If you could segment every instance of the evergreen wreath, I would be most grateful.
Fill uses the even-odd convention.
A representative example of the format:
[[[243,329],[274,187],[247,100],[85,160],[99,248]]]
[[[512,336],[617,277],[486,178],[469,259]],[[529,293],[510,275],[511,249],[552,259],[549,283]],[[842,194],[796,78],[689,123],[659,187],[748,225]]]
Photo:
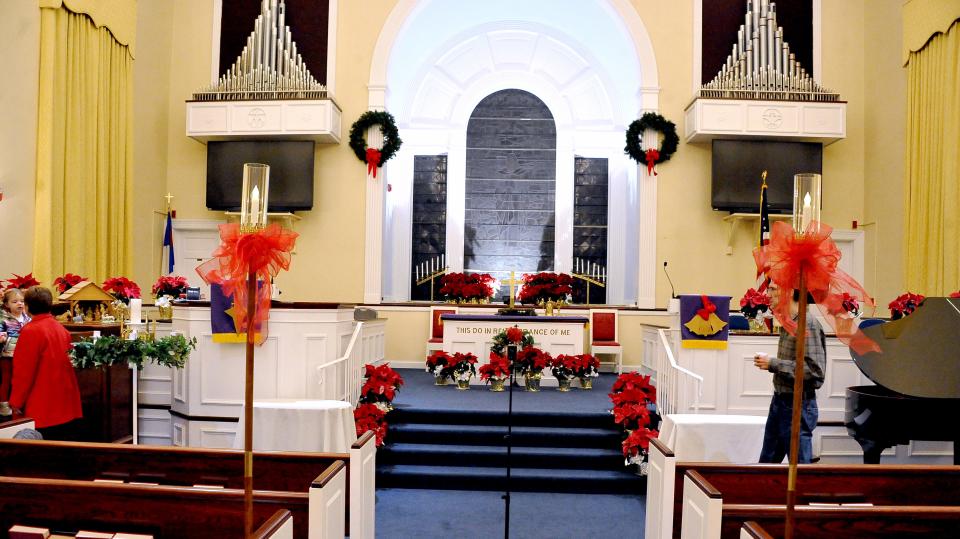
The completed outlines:
[[[376,178],[376,170],[393,157],[402,144],[394,118],[391,114],[385,111],[366,111],[351,126],[349,144],[357,158],[368,165],[368,172]],[[383,147],[379,149],[368,147],[364,138],[366,131],[373,126],[378,126],[384,138]]]
[[[653,165],[668,161],[676,150],[679,142],[675,124],[657,113],[647,112],[639,119],[632,122],[626,132],[626,143],[625,152],[638,163],[646,163],[649,174],[657,175]],[[663,140],[657,149],[643,150],[641,145],[643,133],[648,129],[652,129],[663,135]]]

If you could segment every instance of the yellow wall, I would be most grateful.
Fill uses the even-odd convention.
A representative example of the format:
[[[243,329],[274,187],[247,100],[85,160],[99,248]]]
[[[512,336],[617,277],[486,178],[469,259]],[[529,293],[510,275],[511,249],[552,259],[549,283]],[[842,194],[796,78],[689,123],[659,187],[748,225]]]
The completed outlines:
[[[35,187],[37,120],[37,82],[39,75],[39,36],[40,14],[35,0],[7,0],[3,4],[0,26],[0,56],[3,60],[4,80],[0,87],[0,158],[0,186],[3,190],[3,199],[0,203],[0,231],[3,235],[0,260],[0,279],[7,279],[13,272],[22,275],[31,271],[33,247],[33,222]]]

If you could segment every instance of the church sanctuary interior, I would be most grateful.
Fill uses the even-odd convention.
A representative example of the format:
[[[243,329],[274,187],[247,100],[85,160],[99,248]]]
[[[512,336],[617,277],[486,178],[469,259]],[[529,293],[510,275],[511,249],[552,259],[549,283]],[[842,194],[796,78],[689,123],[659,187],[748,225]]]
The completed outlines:
[[[625,538],[648,539],[960,537],[960,172],[960,0],[3,0],[0,4],[0,118],[0,538],[175,539]]]

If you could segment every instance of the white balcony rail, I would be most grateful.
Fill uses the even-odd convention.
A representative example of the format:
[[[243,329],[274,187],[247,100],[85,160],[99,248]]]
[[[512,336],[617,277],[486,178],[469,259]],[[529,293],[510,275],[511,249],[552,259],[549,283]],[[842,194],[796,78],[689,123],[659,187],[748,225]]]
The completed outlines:
[[[662,348],[655,356],[653,368],[656,374],[658,401],[661,415],[690,412],[698,413],[702,395],[703,377],[679,365],[675,357],[667,332],[678,333],[680,329],[657,329],[662,346]]]

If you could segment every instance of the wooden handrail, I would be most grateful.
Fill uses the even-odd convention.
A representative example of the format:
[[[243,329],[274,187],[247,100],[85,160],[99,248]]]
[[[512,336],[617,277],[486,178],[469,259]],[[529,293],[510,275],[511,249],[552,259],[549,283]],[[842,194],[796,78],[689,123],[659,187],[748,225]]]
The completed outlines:
[[[337,473],[344,469],[346,465],[344,461],[338,460],[333,463],[324,470],[311,484],[311,488],[322,488],[335,477]]]
[[[292,515],[290,511],[285,509],[282,509],[277,511],[252,534],[252,539],[268,539],[278,532],[282,526],[287,522],[285,521],[292,519]]]
[[[722,494],[713,485],[695,470],[688,470],[685,475],[690,478],[694,485],[705,493],[710,499],[722,499]]]

